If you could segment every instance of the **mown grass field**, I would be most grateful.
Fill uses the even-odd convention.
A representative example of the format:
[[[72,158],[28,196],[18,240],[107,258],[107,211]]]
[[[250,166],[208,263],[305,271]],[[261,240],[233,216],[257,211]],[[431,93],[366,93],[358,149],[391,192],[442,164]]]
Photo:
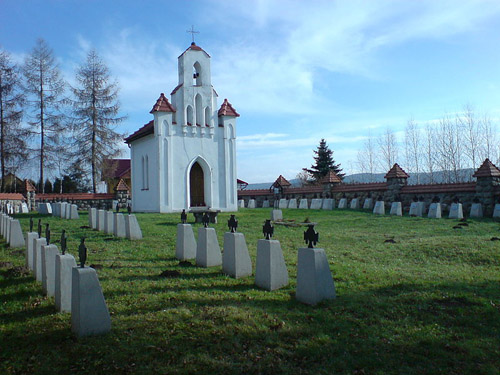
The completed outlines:
[[[471,220],[461,229],[453,229],[458,220],[379,216],[360,211],[283,210],[285,218],[301,222],[307,217],[317,223],[321,247],[326,250],[336,287],[337,299],[311,307],[295,301],[297,249],[302,246],[303,227],[276,226],[274,238],[280,240],[290,277],[290,286],[270,293],[254,287],[252,277],[236,280],[223,275],[220,267],[206,269],[180,265],[174,257],[177,214],[137,214],[144,236],[140,242],[112,238],[103,233],[80,227],[88,225],[88,216],[83,212],[77,222],[44,216],[41,222],[50,224],[54,241],[65,228],[69,234],[68,249],[76,257],[80,236],[87,236],[88,264],[96,266],[112,320],[112,331],[108,335],[76,339],[70,332],[70,314],[56,313],[53,298],[43,297],[41,285],[20,267],[24,265],[24,250],[10,249],[0,242],[0,374],[375,374],[500,374],[500,241],[491,241],[492,237],[500,237],[500,225],[490,219]],[[262,224],[269,215],[269,209],[242,210],[238,212],[239,230],[245,234],[250,254],[255,268],[257,239],[262,238]],[[229,214],[221,214],[216,228],[221,246]],[[159,277],[164,270],[179,271],[179,275],[167,278]],[[24,231],[28,229],[29,215],[19,215]]]

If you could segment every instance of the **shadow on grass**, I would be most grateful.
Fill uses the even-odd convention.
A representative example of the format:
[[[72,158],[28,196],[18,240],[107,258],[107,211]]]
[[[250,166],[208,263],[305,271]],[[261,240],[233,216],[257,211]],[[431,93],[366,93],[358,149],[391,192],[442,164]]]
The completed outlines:
[[[56,312],[55,306],[51,305],[47,306],[36,306],[36,307],[20,311],[10,313],[0,314],[0,321],[6,322],[22,322],[42,317],[43,316],[55,314]]]

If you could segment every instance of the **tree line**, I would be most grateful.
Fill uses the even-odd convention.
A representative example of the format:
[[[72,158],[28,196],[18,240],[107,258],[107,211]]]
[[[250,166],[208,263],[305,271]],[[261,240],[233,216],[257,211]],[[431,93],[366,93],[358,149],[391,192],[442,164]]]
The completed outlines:
[[[13,61],[10,53],[0,48],[0,170],[1,176],[0,192],[6,192],[5,176],[10,173],[14,174],[29,163],[37,162],[38,168],[37,190],[42,193],[52,191],[57,192],[96,191],[100,170],[105,159],[117,156],[119,152],[119,143],[123,136],[115,129],[125,118],[120,113],[117,81],[111,77],[110,71],[94,49],[90,50],[75,72],[75,86],[70,85],[63,77],[53,51],[44,39],[38,39],[33,48],[26,56],[23,63],[17,64]],[[48,170],[59,175],[53,185],[46,177]]]
[[[472,177],[471,170],[476,170],[487,157],[493,162],[498,162],[500,157],[500,150],[498,142],[497,127],[488,114],[484,113],[478,113],[471,104],[465,104],[461,111],[453,115],[446,114],[434,121],[420,124],[412,118],[408,119],[403,135],[398,137],[396,133],[390,128],[386,128],[384,132],[377,137],[369,135],[358,152],[356,164],[359,172],[368,176],[368,180],[372,180],[375,173],[386,172],[396,163],[400,164],[410,175],[414,174],[417,178],[416,183],[436,183],[438,173],[441,181],[449,183],[470,181]]]

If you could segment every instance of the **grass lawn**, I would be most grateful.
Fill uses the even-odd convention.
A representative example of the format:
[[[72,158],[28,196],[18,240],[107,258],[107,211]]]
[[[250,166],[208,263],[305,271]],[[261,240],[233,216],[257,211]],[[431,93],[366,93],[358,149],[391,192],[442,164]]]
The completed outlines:
[[[461,229],[453,229],[457,220],[378,216],[360,211],[283,210],[285,219],[303,220],[307,217],[318,224],[315,229],[321,234],[319,246],[325,249],[336,285],[337,299],[311,307],[295,301],[297,249],[303,246],[303,227],[276,226],[274,239],[280,240],[290,278],[289,286],[271,293],[255,287],[253,277],[236,280],[223,275],[220,267],[206,269],[180,265],[174,256],[178,214],[137,214],[144,236],[139,242],[113,238],[88,228],[88,215],[82,212],[78,221],[41,216],[43,223],[50,223],[53,241],[58,239],[63,228],[69,233],[68,252],[76,256],[80,237],[85,236],[89,251],[87,264],[95,265],[112,318],[112,331],[108,335],[77,339],[71,334],[70,315],[56,312],[53,298],[43,297],[41,285],[24,268],[24,250],[10,249],[0,241],[0,374],[283,374],[500,374],[500,241],[491,241],[491,237],[500,237],[499,224],[490,219],[472,220]],[[237,215],[240,232],[244,232],[255,271],[256,241],[262,238],[262,224],[269,215],[269,209],[242,209]],[[229,214],[221,214],[216,228],[221,248]],[[167,278],[160,277],[163,270],[177,270],[181,275]],[[19,215],[24,232],[28,230],[29,215]]]

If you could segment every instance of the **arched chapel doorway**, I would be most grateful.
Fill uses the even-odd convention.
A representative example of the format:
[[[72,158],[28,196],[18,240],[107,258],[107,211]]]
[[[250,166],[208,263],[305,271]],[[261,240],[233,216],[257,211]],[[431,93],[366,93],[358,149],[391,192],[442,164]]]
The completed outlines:
[[[189,178],[190,176],[190,206],[193,207],[205,206],[204,187],[204,175],[203,170],[199,163],[195,162],[191,168]]]

